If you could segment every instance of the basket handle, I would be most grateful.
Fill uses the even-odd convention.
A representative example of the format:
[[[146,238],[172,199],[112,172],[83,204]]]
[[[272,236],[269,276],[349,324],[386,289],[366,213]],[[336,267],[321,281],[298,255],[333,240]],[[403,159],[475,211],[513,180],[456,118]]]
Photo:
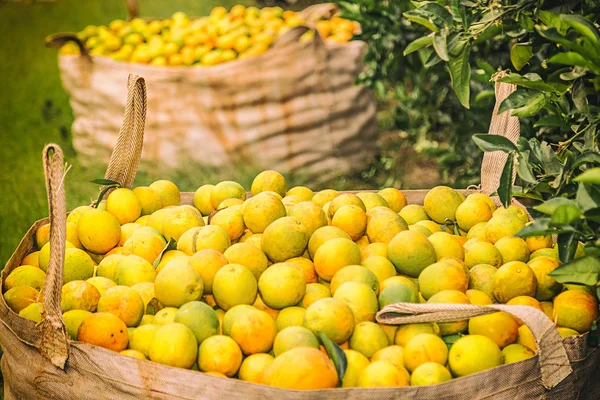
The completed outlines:
[[[105,179],[107,179],[119,182],[123,187],[130,188],[132,185],[138,169],[142,153],[147,105],[147,95],[145,82],[144,78],[134,74],[130,74],[127,83],[128,91],[123,122],[105,174]]]
[[[527,306],[516,306],[497,304],[482,306],[459,304],[429,304],[397,303],[384,307],[377,315],[377,321],[386,324],[401,324],[431,322],[445,322],[463,320],[500,311],[504,311],[521,320],[531,331],[538,347],[538,354],[542,385],[548,390],[556,386],[573,371],[560,336],[554,324],[545,314],[538,310]]]
[[[503,82],[499,82],[499,79],[508,74],[501,72],[494,77],[495,83],[495,92],[496,102],[493,111],[488,133],[494,135],[500,135],[505,137],[514,143],[517,142],[520,136],[520,123],[517,117],[511,116],[513,110],[508,110],[499,115],[498,112],[501,104],[510,94],[516,90],[516,85]],[[481,188],[482,192],[489,195],[498,189],[503,167],[509,155],[501,151],[495,151],[493,152],[485,152],[483,157],[481,169]],[[516,169],[514,169],[512,176],[513,184],[516,177]]]
[[[74,42],[79,48],[82,56],[83,56],[91,61],[91,57],[89,51],[83,42],[79,39],[75,33],[65,32],[67,33],[58,33],[50,35],[45,38],[45,45],[48,47],[61,47],[68,42]]]
[[[60,305],[61,299],[61,291],[63,284],[63,268],[65,253],[66,231],[66,207],[64,183],[64,169],[63,152],[57,144],[48,144],[43,151],[43,161],[48,199],[50,230],[50,256],[45,283],[41,291],[42,313],[42,319],[40,325],[41,333],[40,352],[56,366],[63,369],[69,356],[69,338],[64,324]]]
[[[128,19],[129,21],[135,18],[138,18],[140,14],[139,5],[138,1],[136,0],[126,0],[128,15]]]

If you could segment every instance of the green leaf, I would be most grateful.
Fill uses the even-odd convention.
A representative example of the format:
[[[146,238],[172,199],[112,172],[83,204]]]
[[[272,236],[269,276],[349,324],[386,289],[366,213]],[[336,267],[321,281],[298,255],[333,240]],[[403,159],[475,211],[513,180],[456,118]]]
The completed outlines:
[[[511,205],[512,186],[512,176],[514,161],[513,153],[509,153],[500,178],[499,186],[497,190],[500,200],[506,209]]]
[[[545,170],[548,175],[556,175],[560,173],[562,169],[562,165],[557,157],[555,153],[550,145],[544,141],[540,144],[541,157],[541,161]]]
[[[600,34],[598,30],[594,25],[594,24],[582,16],[581,15],[571,14],[567,15],[563,14],[564,15],[560,15],[560,19],[590,41],[591,43],[600,48]]]
[[[101,202],[106,194],[109,190],[119,188],[120,186],[120,184],[116,184],[114,185],[106,186],[99,194],[98,198],[95,203],[94,206],[94,208],[98,208]]]
[[[557,242],[558,252],[560,261],[565,264],[572,260],[574,256],[577,249],[577,242],[574,232],[567,232],[558,234]]]
[[[592,168],[587,170],[573,179],[576,182],[583,183],[596,184],[600,184],[600,167],[595,167],[597,168]]]
[[[486,74],[490,79],[493,74],[497,72],[495,68],[492,65],[485,61],[481,59],[476,59],[476,63],[478,67],[485,71]]]
[[[546,115],[548,116],[541,117],[534,125],[534,127],[545,127],[543,126],[558,127],[563,126],[565,123],[563,119],[558,116],[554,115]]]
[[[566,34],[569,26],[565,21],[561,20],[560,15],[544,10],[540,10],[538,14],[539,17],[545,25],[556,28],[561,34]]]
[[[434,33],[433,40],[433,47],[435,51],[441,60],[445,61],[449,61],[447,46],[446,38],[447,38],[446,32],[445,30],[438,33]]]
[[[553,56],[549,58],[547,62],[551,64],[558,64],[572,66],[578,66],[587,69],[594,69],[593,65],[585,58],[578,53],[574,52],[565,52],[563,53],[558,53]]]
[[[575,106],[581,113],[585,114],[589,114],[589,106],[586,94],[586,90],[582,81],[583,80],[578,80],[573,87],[572,92],[572,99]]]
[[[317,337],[325,348],[335,367],[338,375],[339,380],[339,384],[341,387],[341,383],[347,369],[347,359],[345,354],[341,347],[329,339],[326,334],[320,331],[316,331],[316,335]]]
[[[566,92],[569,86],[565,84],[558,82],[554,82],[548,83],[544,82],[538,74],[533,73],[529,73],[522,76],[513,72],[512,74],[505,76],[500,79],[501,82],[511,83],[522,87],[532,89],[560,94]]]
[[[502,151],[507,152],[518,151],[518,150],[515,144],[505,137],[500,135],[484,134],[474,134],[472,137],[473,140],[481,150],[488,152],[495,151]]]
[[[516,109],[522,107],[537,96],[541,92],[531,90],[519,89],[511,93],[501,104],[497,113],[500,114],[511,109]]]
[[[557,226],[564,225],[572,224],[573,223],[581,218],[582,213],[578,206],[570,205],[564,205],[558,206],[551,216],[551,225]]]
[[[120,186],[122,185],[118,182],[113,180],[100,178],[101,179],[96,179],[89,181],[92,183],[98,184],[101,185],[116,185]]]
[[[454,334],[452,335],[448,335],[442,336],[442,339],[449,349],[450,349],[455,342],[463,336],[464,335],[458,334]]]
[[[556,197],[532,208],[541,213],[552,215],[556,211],[559,206],[567,205],[577,207],[577,203],[573,200],[562,197]]]
[[[526,104],[524,106],[514,109],[511,115],[518,117],[530,117],[535,115],[542,109],[543,109],[547,102],[546,96],[540,92]]]
[[[529,158],[530,151],[528,149],[527,151],[519,153],[517,169],[517,173],[522,180],[528,183],[535,183],[537,180],[533,173],[533,171],[530,163]]]
[[[583,76],[587,73],[587,69],[577,66],[571,70],[571,71],[563,73],[560,74],[560,79],[568,81],[577,79]]]
[[[451,41],[449,49],[450,59],[448,63],[448,68],[450,72],[453,87],[462,105],[466,108],[470,108],[470,89],[471,67],[469,62],[470,52],[470,45],[466,39],[457,39]]]
[[[538,218],[531,223],[520,230],[516,235],[517,236],[523,238],[534,236],[541,236],[550,235],[556,232],[556,229],[549,227],[550,218]]]
[[[424,47],[431,45],[433,42],[433,37],[429,36],[424,36],[426,37],[421,37],[416,39],[410,43],[409,43],[402,54],[406,55],[410,54]]]
[[[163,308],[157,298],[152,298],[149,302],[146,307],[146,311],[145,313],[149,315],[154,315]]]
[[[579,183],[578,190],[576,195],[576,199],[579,206],[584,212],[593,209],[600,207],[600,190],[590,185],[587,185],[583,183]]]
[[[169,250],[173,250],[175,246],[176,242],[173,238],[170,238],[168,242],[162,250],[154,261],[153,264],[154,269],[156,269],[160,263],[161,260],[164,253]]]
[[[452,16],[446,8],[439,4],[431,2],[432,3],[425,3],[417,8],[404,13],[402,15],[409,20],[416,23],[424,26],[434,32],[439,32],[441,28],[452,25]]]
[[[510,58],[513,65],[517,71],[521,70],[529,61],[533,57],[532,49],[532,45],[525,43],[515,43],[510,50]]]
[[[488,89],[490,90],[483,90],[481,91],[475,96],[474,103],[477,104],[485,103],[490,102],[495,98],[495,94],[494,90]]]
[[[561,283],[572,283],[581,284],[589,286],[595,286],[600,278],[600,259],[589,256],[584,256],[584,257],[573,260],[557,268],[548,274],[551,277]]]
[[[544,29],[538,26],[535,26],[539,34],[544,38],[559,44],[565,48],[573,50],[589,60],[594,63],[598,63],[599,59],[598,53],[596,48],[592,48],[580,45],[579,43],[570,40],[564,36],[559,33],[556,28],[552,27],[553,28]]]

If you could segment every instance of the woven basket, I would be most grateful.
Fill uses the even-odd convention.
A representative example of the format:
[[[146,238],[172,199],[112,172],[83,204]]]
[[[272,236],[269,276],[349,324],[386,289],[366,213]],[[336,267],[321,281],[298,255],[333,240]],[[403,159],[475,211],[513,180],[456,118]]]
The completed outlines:
[[[56,399],[135,399],[140,398],[163,399],[233,399],[282,400],[294,399],[317,400],[447,399],[600,399],[600,352],[587,346],[588,334],[562,339],[552,323],[543,313],[530,307],[498,305],[487,306],[414,304],[402,303],[387,306],[378,313],[377,320],[390,324],[432,321],[460,320],[500,310],[516,315],[531,329],[538,346],[538,354],[531,359],[499,367],[437,385],[423,387],[330,389],[305,392],[279,389],[232,379],[225,379],[128,357],[93,345],[69,340],[61,315],[60,302],[64,253],[66,214],[63,180],[64,174],[62,152],[57,145],[48,145],[43,155],[48,193],[50,218],[38,221],[31,227],[4,268],[0,277],[0,287],[11,271],[18,267],[23,257],[34,249],[35,232],[42,225],[50,222],[51,257],[45,284],[41,292],[43,309],[41,323],[37,324],[14,313],[0,296],[0,345],[4,353],[0,364],[5,382],[6,400],[47,398]],[[129,79],[126,116],[105,177],[130,186],[135,176],[141,153],[145,115],[145,85],[143,79],[133,76]],[[487,193],[494,190],[501,167],[501,161],[492,156],[484,158],[482,186]],[[518,120],[507,113],[498,116],[496,106],[490,130],[494,134],[518,133]],[[496,85],[497,105],[515,89],[510,85],[502,83]],[[421,203],[426,191],[403,191],[410,203]],[[181,203],[192,204],[192,193],[182,193]]]

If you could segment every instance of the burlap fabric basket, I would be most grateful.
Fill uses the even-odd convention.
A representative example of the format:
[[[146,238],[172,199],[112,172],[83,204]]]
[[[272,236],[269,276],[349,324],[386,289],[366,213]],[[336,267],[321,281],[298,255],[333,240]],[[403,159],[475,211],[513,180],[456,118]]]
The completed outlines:
[[[354,83],[361,69],[366,44],[360,40],[342,44],[321,40],[317,33],[313,42],[299,42],[299,37],[310,28],[296,27],[276,40],[271,49],[261,55],[209,67],[161,67],[115,61],[107,57],[89,56],[85,47],[72,33],[49,36],[47,44],[57,46],[69,40],[79,43],[83,56],[59,56],[59,66],[62,83],[69,96],[75,118],[72,128],[74,146],[84,162],[87,156],[106,160],[115,144],[119,125],[125,106],[127,76],[131,73],[143,76],[151,89],[148,93],[148,114],[145,133],[144,160],[176,168],[195,163],[211,167],[276,169],[282,172],[294,173],[311,180],[325,181],[338,172],[348,172],[364,164],[375,151],[378,132],[374,96],[369,89]],[[308,7],[302,13],[309,21],[331,11],[332,6],[327,4]]]
[[[352,388],[303,392],[280,389],[216,377],[123,356],[117,353],[84,343],[69,340],[61,315],[60,302],[66,219],[62,150],[56,145],[48,145],[43,154],[48,194],[50,218],[38,221],[29,230],[8,262],[0,277],[0,285],[7,276],[34,247],[34,238],[37,228],[50,221],[51,256],[46,282],[41,292],[44,319],[40,324],[22,318],[9,309],[4,299],[0,296],[0,345],[4,353],[0,364],[5,382],[5,396],[7,400],[44,398],[53,399],[242,399],[278,400],[299,399],[311,400],[454,399],[600,399],[600,351],[587,346],[587,335],[561,339],[551,321],[542,313],[529,307],[498,305],[487,306],[411,304],[403,303],[388,306],[378,313],[378,321],[393,324],[427,321],[447,321],[464,319],[498,310],[504,310],[518,317],[531,329],[538,346],[538,355],[528,360],[503,366],[434,386],[366,389]],[[145,87],[143,79],[133,76],[129,79],[126,116],[106,176],[130,186],[135,175],[141,151],[145,113]],[[495,134],[518,133],[518,120],[505,114],[494,115],[490,131]],[[490,172],[482,178],[485,187],[498,178],[501,168],[486,168],[499,161],[489,156],[484,163],[483,170]],[[496,85],[497,103],[501,102],[514,88],[504,83]],[[425,191],[404,191],[410,203],[422,203]],[[182,203],[192,204],[192,193],[182,193]]]

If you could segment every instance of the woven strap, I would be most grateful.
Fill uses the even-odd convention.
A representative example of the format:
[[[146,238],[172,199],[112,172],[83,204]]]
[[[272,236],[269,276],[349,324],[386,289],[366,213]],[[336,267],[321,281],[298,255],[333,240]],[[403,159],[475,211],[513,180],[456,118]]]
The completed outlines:
[[[118,137],[116,145],[113,151],[104,178],[119,182],[123,187],[130,188],[132,185],[138,169],[142,153],[147,105],[147,98],[146,87],[144,78],[130,73],[128,80],[128,93],[123,123]]]
[[[42,320],[39,326],[41,330],[41,337],[40,352],[56,366],[63,369],[69,355],[69,338],[62,317],[60,304],[61,300],[61,291],[63,283],[63,266],[65,254],[66,232],[66,208],[64,184],[64,171],[63,152],[57,144],[48,144],[43,151],[43,158],[49,209],[50,233],[50,258],[45,282],[41,291],[42,303]]]
[[[89,51],[83,42],[79,38],[75,33],[58,33],[47,36],[45,39],[45,45],[48,47],[61,47],[68,42],[74,42],[78,47],[81,53],[86,59],[91,60],[90,56]]]
[[[545,314],[538,310],[527,306],[513,306],[498,304],[483,306],[456,304],[428,304],[398,303],[384,307],[377,315],[377,321],[386,324],[401,324],[431,322],[445,322],[463,320],[500,311],[506,312],[520,319],[531,331],[538,347],[539,364],[542,384],[547,389],[551,389],[557,385],[573,371],[560,335],[552,322]]]
[[[489,129],[488,133],[494,135],[501,135],[516,143],[520,135],[520,126],[518,118],[511,116],[513,110],[508,110],[500,114],[497,114],[501,104],[510,94],[516,90],[516,85],[498,81],[507,73],[501,72],[495,76],[495,92],[496,102],[494,107]],[[483,159],[481,170],[481,189],[483,193],[488,194],[495,192],[499,186],[500,178],[502,171],[507,159],[507,154],[501,151],[485,152]],[[516,170],[513,170],[513,183],[516,176]]]
[[[131,20],[135,18],[138,18],[140,14],[139,9],[139,5],[137,0],[128,0],[126,1],[128,13],[128,20]]]

